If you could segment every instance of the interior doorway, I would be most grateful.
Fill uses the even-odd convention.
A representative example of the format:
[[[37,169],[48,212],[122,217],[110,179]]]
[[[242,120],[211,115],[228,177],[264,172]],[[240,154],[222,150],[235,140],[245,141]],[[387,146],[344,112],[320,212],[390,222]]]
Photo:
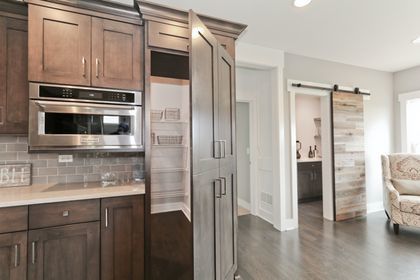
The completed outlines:
[[[326,120],[322,119],[321,114],[321,97],[312,95],[301,94],[297,94],[295,98],[296,142],[297,176],[298,206],[301,217],[304,218],[309,214],[314,218],[323,219],[323,209],[322,200],[323,192],[322,169],[322,138],[326,136],[322,134],[322,126]],[[307,211],[311,213],[302,213]]]
[[[238,184],[237,182],[238,190],[238,216],[247,215],[251,213],[251,181],[250,174],[251,170],[250,166],[251,162],[250,151],[250,106],[249,102],[237,102],[236,106],[237,124],[237,175]]]
[[[303,217],[299,212],[299,201],[304,201],[305,193],[302,198],[302,192],[308,192],[309,201],[318,199],[322,197],[322,203],[320,200],[317,205],[310,205],[304,209],[309,209],[309,212],[314,213],[314,207],[318,209],[317,214],[322,219],[334,220],[333,179],[333,171],[332,173],[333,162],[331,118],[331,91],[317,89],[317,87],[326,87],[322,84],[310,83],[304,82],[315,87],[314,89],[310,88],[301,88],[292,86],[293,83],[303,83],[300,81],[292,81],[288,80],[288,89],[290,102],[291,154],[292,187],[293,199],[293,218],[295,226],[298,227],[298,217]],[[300,145],[297,133],[301,119],[296,115],[299,114],[306,118],[307,123],[310,127],[304,127],[300,129],[308,135],[303,138],[306,144],[302,144],[301,155],[301,159],[298,159],[297,150]],[[307,184],[309,190],[305,190],[299,189],[299,181]],[[311,158],[309,156],[311,145],[312,154],[316,144],[317,146],[317,151],[315,156]],[[310,106],[308,102],[313,102]]]

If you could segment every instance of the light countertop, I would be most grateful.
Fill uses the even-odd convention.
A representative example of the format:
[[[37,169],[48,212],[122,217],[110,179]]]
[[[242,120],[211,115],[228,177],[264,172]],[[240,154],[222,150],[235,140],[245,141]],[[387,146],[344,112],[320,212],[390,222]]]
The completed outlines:
[[[305,162],[322,162],[322,158],[302,158],[297,160],[298,163]]]
[[[102,187],[100,182],[89,182],[86,187],[81,183],[57,184],[42,184],[23,187],[16,187],[0,188],[0,207],[7,207],[28,205],[48,203],[70,201],[114,197],[145,194],[145,187],[144,182],[134,182],[112,186]]]

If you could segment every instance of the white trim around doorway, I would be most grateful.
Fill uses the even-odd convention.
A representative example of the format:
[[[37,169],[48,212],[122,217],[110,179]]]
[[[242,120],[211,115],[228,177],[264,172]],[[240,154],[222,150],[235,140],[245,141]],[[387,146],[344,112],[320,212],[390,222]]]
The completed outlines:
[[[258,207],[258,203],[259,189],[257,182],[257,156],[258,152],[257,147],[258,140],[256,131],[257,131],[255,103],[252,99],[237,99],[235,103],[247,103],[249,106],[249,127],[250,161],[250,202],[247,208],[245,204],[244,205],[245,201],[238,201],[240,205],[250,211],[252,215],[259,215]]]

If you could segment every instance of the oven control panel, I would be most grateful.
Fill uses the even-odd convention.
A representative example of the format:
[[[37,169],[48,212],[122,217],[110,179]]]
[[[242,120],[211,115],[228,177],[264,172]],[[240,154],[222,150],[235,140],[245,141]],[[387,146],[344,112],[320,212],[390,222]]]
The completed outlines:
[[[141,99],[140,93],[132,92],[128,92],[115,90],[106,90],[91,88],[64,87],[44,85],[39,85],[39,97],[46,98],[72,99],[81,100],[85,100],[101,102],[122,103],[136,103],[136,96]]]

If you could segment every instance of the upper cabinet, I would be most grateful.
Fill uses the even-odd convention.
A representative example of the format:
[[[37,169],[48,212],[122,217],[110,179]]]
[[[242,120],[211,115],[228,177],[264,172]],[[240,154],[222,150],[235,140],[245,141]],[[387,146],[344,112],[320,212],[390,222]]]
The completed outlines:
[[[99,87],[111,87],[131,89],[139,89],[143,79],[141,63],[142,52],[141,47],[142,30],[139,26],[108,20],[97,18],[92,18],[92,74],[92,85]]]
[[[12,134],[16,135],[23,134],[27,134],[28,116],[28,81],[27,77],[28,61],[28,42],[27,38],[28,34],[27,29],[28,24],[26,16],[9,13],[4,13],[4,17],[0,11],[0,104],[0,134]],[[6,2],[4,7],[0,7],[0,10],[8,6]],[[26,10],[26,8],[17,6],[21,9]]]
[[[63,84],[90,85],[91,37],[91,17],[83,15],[34,5],[29,5],[29,80],[33,81]]]
[[[65,11],[60,9],[29,4],[29,80],[37,82],[113,88],[135,90],[143,89],[142,56],[142,26],[135,24],[106,19],[99,17],[82,14],[84,10]]]

